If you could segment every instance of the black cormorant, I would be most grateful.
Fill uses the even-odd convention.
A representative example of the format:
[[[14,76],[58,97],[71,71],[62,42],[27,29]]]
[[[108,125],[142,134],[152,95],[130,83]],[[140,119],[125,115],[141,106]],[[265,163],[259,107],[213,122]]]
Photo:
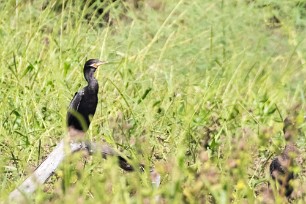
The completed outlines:
[[[88,129],[90,124],[90,117],[94,116],[96,109],[98,101],[98,92],[99,88],[98,81],[95,79],[94,74],[97,68],[101,65],[107,63],[96,59],[90,59],[85,63],[84,68],[84,77],[89,84],[81,90],[75,93],[74,97],[70,103],[67,114],[67,122],[69,134],[71,137],[78,136],[83,136]]]
[[[293,119],[289,117],[287,117],[284,121],[284,126],[283,130],[284,136],[285,139],[287,144],[286,144],[285,148],[281,154],[275,157],[272,161],[270,165],[270,174],[273,180],[275,180],[279,183],[280,187],[280,192],[287,197],[290,197],[294,189],[290,182],[292,180],[296,177],[292,169],[296,164],[295,160],[299,152],[294,140],[297,134],[298,134],[298,130],[295,123]]]
[[[281,194],[285,195],[286,197],[290,197],[293,191],[293,188],[290,182],[291,180],[295,178],[295,176],[291,168],[294,166],[294,158],[297,153],[297,149],[295,145],[291,144],[287,144],[284,151],[280,155],[273,159],[273,160],[270,165],[270,174],[273,180],[275,180],[279,183],[280,187]]]

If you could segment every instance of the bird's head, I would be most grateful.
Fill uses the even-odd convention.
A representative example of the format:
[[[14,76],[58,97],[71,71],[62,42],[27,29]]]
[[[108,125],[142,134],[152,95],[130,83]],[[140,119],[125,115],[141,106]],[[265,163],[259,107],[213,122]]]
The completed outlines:
[[[87,61],[86,62],[84,66],[84,76],[86,80],[86,81],[90,81],[90,78],[92,78],[94,73],[99,66],[108,63],[105,61],[101,61],[97,59],[91,59]]]
[[[108,63],[105,61],[101,61],[97,59],[91,59],[87,61],[86,62],[84,66],[84,70],[91,68],[96,69],[101,65]]]

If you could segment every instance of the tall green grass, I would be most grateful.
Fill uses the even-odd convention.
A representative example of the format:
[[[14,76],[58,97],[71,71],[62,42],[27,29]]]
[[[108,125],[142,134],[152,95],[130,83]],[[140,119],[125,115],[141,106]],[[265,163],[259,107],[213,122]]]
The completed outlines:
[[[215,202],[220,203],[261,202],[259,188],[270,180],[267,169],[271,156],[280,152],[284,145],[282,134],[282,122],[285,117],[293,113],[295,104],[300,104],[297,113],[303,116],[305,104],[305,51],[306,2],[301,0],[264,1],[260,0],[210,1],[197,0],[191,1],[161,1],[157,0],[139,1],[137,8],[129,1],[106,1],[93,4],[77,0],[57,1],[53,0],[48,3],[41,1],[9,1],[0,3],[0,111],[0,151],[1,155],[0,164],[1,198],[4,203],[10,191],[23,181],[52,150],[59,140],[66,135],[65,117],[68,105],[75,92],[85,85],[82,70],[85,59],[96,58],[115,62],[99,69],[96,75],[100,85],[98,108],[87,136],[89,140],[99,141],[104,140],[139,162],[155,165],[163,178],[159,190],[151,186],[148,173],[126,173],[119,169],[114,160],[103,160],[99,155],[87,156],[79,154],[71,156],[45,185],[31,198],[38,203],[85,203],[134,203],[155,202],[157,194],[163,203],[192,203]],[[298,170],[299,176],[295,184],[299,192],[294,201],[305,203],[304,181],[305,175],[302,165]],[[304,150],[305,138],[303,130],[298,136],[299,146]],[[274,188],[277,203],[285,201]],[[100,7],[105,9],[101,16],[97,12]]]

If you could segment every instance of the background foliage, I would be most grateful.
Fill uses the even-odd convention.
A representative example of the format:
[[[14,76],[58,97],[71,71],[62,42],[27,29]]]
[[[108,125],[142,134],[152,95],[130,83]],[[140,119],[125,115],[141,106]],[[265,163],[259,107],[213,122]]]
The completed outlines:
[[[85,59],[98,58],[114,62],[101,68],[96,75],[100,83],[99,102],[96,114],[87,136],[89,140],[99,141],[105,140],[137,161],[154,165],[161,174],[162,182],[159,189],[152,188],[148,174],[127,173],[120,170],[113,160],[103,160],[99,155],[89,156],[78,154],[69,158],[48,182],[33,198],[37,203],[60,203],[64,202],[89,203],[130,203],[155,202],[157,195],[163,203],[184,202],[193,203],[214,202],[218,203],[267,202],[274,196],[265,196],[263,189],[270,180],[267,168],[272,157],[280,152],[285,144],[282,131],[282,122],[287,115],[293,115],[298,119],[301,130],[297,140],[303,156],[305,144],[304,123],[301,119],[304,114],[305,102],[306,18],[306,0],[236,0],[230,1],[188,0],[147,0],[81,1],[75,0],[28,1],[0,1],[0,124],[0,179],[1,197],[4,203],[10,191],[23,181],[52,150],[59,140],[66,135],[65,117],[68,105],[75,92],[85,85],[82,70]],[[295,190],[294,201],[305,203],[305,170],[303,163],[295,170],[300,174],[294,184]],[[272,186],[276,202],[285,202],[284,198],[278,194]]]

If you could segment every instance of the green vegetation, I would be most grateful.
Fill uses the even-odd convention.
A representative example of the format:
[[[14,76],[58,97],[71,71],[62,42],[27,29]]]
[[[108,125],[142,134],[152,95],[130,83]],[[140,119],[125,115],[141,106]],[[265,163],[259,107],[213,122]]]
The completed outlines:
[[[148,174],[122,172],[114,160],[103,160],[99,155],[89,156],[78,154],[69,157],[57,172],[32,198],[38,203],[144,203],[154,202],[157,194],[164,203],[192,203],[215,202],[220,203],[263,202],[260,190],[270,180],[268,168],[271,158],[282,150],[285,144],[282,131],[283,119],[288,115],[294,114],[301,130],[297,140],[304,156],[305,141],[303,116],[305,107],[306,73],[305,65],[306,55],[306,0],[234,0],[230,1],[186,0],[155,0],[139,1],[137,6],[130,1],[108,1],[92,4],[80,0],[46,1],[9,1],[0,2],[0,149],[0,197],[4,203],[10,192],[28,176],[66,134],[65,119],[68,105],[75,92],[85,85],[82,70],[85,59],[94,58],[110,61],[114,63],[100,68],[96,75],[100,85],[99,104],[86,138],[95,141],[105,140],[116,148],[140,162],[154,165],[163,178],[159,189],[152,188]],[[305,203],[305,165],[295,168],[299,175],[294,184],[296,191],[295,202]],[[276,201],[281,203],[285,200],[272,185]],[[105,12],[99,16],[98,11],[103,7]]]

